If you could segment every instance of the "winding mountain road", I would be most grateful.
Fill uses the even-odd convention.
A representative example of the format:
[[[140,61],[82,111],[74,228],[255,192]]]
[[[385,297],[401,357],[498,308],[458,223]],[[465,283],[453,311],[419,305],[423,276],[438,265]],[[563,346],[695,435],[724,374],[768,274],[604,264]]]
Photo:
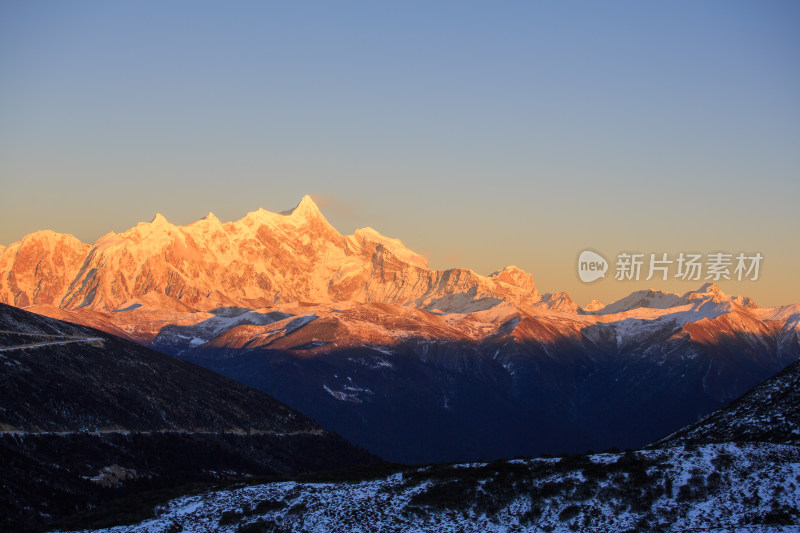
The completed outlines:
[[[116,434],[127,435],[134,434],[138,435],[171,434],[214,435],[226,434],[247,435],[266,435],[282,437],[301,435],[323,435],[327,432],[321,428],[319,429],[282,432],[267,430],[256,430],[246,431],[239,429],[230,429],[213,431],[211,430],[202,430],[192,431],[184,429],[164,429],[139,431],[135,430],[115,429],[106,429],[83,431],[31,431],[11,429],[12,430],[0,430],[0,435],[28,436],[35,435],[46,435],[67,436],[79,434],[82,435],[101,435]]]
[[[101,337],[81,337],[65,335],[56,335],[0,330],[0,334],[4,333],[17,335],[28,336],[53,340],[8,346],[0,346],[0,352],[32,348],[36,348],[54,345],[60,345],[74,343],[88,343],[97,346],[101,346],[105,339]]]

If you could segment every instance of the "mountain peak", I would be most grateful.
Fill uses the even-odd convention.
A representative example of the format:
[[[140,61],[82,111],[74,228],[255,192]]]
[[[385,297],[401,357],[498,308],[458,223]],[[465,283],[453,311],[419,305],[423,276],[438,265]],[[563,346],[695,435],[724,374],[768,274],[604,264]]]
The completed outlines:
[[[614,314],[632,310],[637,308],[660,309],[667,309],[684,304],[685,298],[673,293],[652,289],[645,289],[636,291],[598,310],[596,314]]]
[[[534,295],[535,299],[539,299],[539,295],[536,289],[532,275],[519,268],[514,265],[509,265],[491,274],[489,277],[500,282],[528,290]]]
[[[298,205],[290,212],[289,216],[300,218],[314,218],[322,215],[318,207],[310,195],[304,195]]]
[[[739,295],[734,297],[723,292],[715,282],[707,282],[697,290],[687,292],[682,298],[688,302],[695,301],[706,301],[714,303],[732,302],[744,307],[751,308],[757,308],[759,307],[751,298]]]
[[[541,301],[538,305],[552,310],[570,313],[576,313],[579,307],[572,300],[566,292],[559,292],[557,293],[546,293],[541,296]]]
[[[21,242],[28,244],[32,242],[65,242],[76,245],[85,246],[80,240],[71,234],[67,233],[59,233],[48,229],[46,230],[40,230],[24,236]]]
[[[716,282],[708,282],[703,285],[696,291],[694,291],[699,293],[704,292],[714,292],[712,293],[720,292],[720,290]]]
[[[209,231],[223,228],[222,227],[222,222],[212,213],[214,212],[209,212],[206,216],[197,220],[185,227],[187,228],[191,228],[193,227],[202,228],[202,231]]]
[[[593,299],[585,306],[583,308],[584,311],[591,312],[597,311],[601,309],[606,306],[598,299]]]
[[[165,217],[160,213],[156,213],[152,220],[148,223],[150,224],[159,226],[168,225],[169,225],[169,223]]]
[[[53,238],[60,234],[58,234],[52,230],[48,229],[43,230],[39,230],[30,234],[24,236],[22,240],[48,240]]]
[[[715,302],[718,302],[729,299],[729,296],[723,292],[721,290],[717,284],[713,282],[707,282],[698,289],[694,291],[690,291],[685,294],[684,298],[689,300],[702,299],[710,299]]]
[[[373,228],[369,226],[357,229],[352,235],[364,237],[371,236],[378,236],[383,237],[383,235]]]

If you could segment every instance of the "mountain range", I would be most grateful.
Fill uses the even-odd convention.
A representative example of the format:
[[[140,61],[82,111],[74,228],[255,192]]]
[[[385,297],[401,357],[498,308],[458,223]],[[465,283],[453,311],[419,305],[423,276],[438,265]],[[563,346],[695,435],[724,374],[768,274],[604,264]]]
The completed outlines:
[[[235,222],[222,223],[212,215],[185,226],[174,226],[160,215],[121,234],[107,234],[90,246],[70,236],[45,231],[32,234],[0,251],[0,301],[38,313],[99,329],[208,368],[263,391],[385,459],[408,463],[471,460],[616,447],[632,449],[667,435],[731,401],[800,357],[800,305],[761,308],[749,298],[727,295],[714,283],[680,295],[653,290],[636,292],[606,306],[595,302],[581,309],[565,293],[539,294],[531,275],[511,265],[485,277],[466,269],[436,270],[400,242],[366,227],[344,237],[329,224],[309,196],[294,209],[281,214],[258,210]]]
[[[0,302],[22,307],[44,303],[66,309],[94,309],[111,311],[145,303],[171,308],[178,305],[188,309],[209,310],[222,306],[257,307],[297,301],[325,302],[344,301],[393,303],[431,309],[485,308],[501,300],[522,303],[540,301],[531,276],[512,266],[486,277],[466,269],[430,270],[424,257],[407,249],[399,240],[384,237],[371,228],[360,229],[344,237],[331,226],[308,195],[290,213],[278,214],[260,209],[235,222],[222,223],[212,214],[182,228],[171,224],[158,213],[150,223],[142,223],[121,234],[109,233],[90,246],[69,235],[45,231],[34,233],[0,251]]]

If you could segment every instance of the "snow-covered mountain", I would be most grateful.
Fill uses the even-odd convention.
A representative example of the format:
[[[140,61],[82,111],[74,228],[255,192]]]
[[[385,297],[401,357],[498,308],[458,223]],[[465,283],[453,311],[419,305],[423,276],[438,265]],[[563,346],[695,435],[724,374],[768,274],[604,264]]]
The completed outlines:
[[[443,311],[485,308],[501,301],[532,303],[540,300],[531,276],[512,266],[485,277],[466,269],[431,270],[423,257],[406,248],[399,240],[388,238],[367,227],[345,237],[330,225],[309,196],[305,196],[296,208],[284,215],[260,209],[237,221],[222,224],[213,214],[186,226],[174,226],[158,213],[150,223],[141,223],[121,234],[108,233],[90,247],[69,236],[48,231],[35,233],[8,247],[0,256],[0,302],[20,306],[48,304],[67,309],[82,308],[112,310],[128,307],[145,297],[163,302],[158,307],[173,307],[176,302],[198,311],[225,306],[261,307],[265,305],[299,301],[325,302],[344,301],[396,303]]]
[[[625,297],[607,306],[602,306],[595,300],[583,310],[600,314],[615,314],[639,308],[658,309],[668,309],[690,304],[695,302],[714,303],[734,303],[745,308],[755,308],[759,307],[750,298],[741,296],[730,296],[721,291],[716,283],[708,282],[695,291],[690,291],[682,295],[660,291],[655,289],[636,291]]]
[[[800,494],[796,482],[800,471],[800,454],[796,446],[761,443],[729,443],[548,459],[543,458],[425,467],[400,471],[381,478],[339,480],[327,478],[252,485],[183,496],[156,507],[153,517],[128,525],[95,531],[111,533],[165,533],[178,530],[192,533],[258,531],[302,532],[365,531],[498,533],[515,532],[647,532],[682,533],[692,531],[782,533],[795,533],[800,525]]]
[[[0,302],[22,307],[36,303],[43,304],[59,305],[66,294],[69,287],[80,271],[90,247],[71,235],[61,234],[46,230],[28,235],[18,242],[0,249]]]

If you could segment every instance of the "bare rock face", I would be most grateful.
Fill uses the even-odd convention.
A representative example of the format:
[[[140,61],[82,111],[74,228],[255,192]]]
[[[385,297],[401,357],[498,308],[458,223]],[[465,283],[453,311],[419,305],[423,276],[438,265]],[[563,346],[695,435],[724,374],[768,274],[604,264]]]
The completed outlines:
[[[385,237],[369,227],[358,230],[352,235],[343,236],[331,226],[308,195],[295,209],[282,215],[260,209],[235,222],[221,223],[213,214],[186,226],[174,226],[158,213],[150,223],[141,223],[121,234],[107,233],[91,247],[70,236],[40,231],[5,249],[0,257],[0,301],[19,306],[48,304],[67,309],[82,308],[109,310],[124,308],[146,297],[151,305],[160,299],[160,307],[172,307],[176,301],[198,311],[225,306],[259,306],[299,301],[323,303],[341,301],[393,303],[443,311],[486,309],[502,301],[530,305],[540,300],[531,276],[512,266],[485,277],[466,269],[430,270],[424,257],[406,248],[399,240]]]

